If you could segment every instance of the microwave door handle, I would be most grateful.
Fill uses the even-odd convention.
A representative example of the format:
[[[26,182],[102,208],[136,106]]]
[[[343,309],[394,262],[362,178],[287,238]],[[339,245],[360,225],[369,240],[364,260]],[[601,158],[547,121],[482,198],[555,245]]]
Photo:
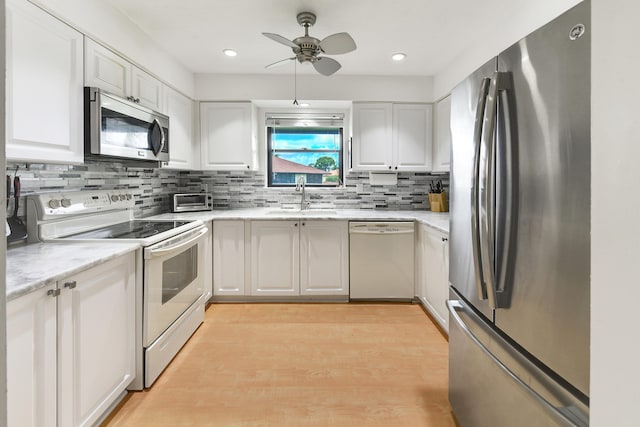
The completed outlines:
[[[480,223],[478,216],[478,194],[480,167],[480,155],[482,140],[481,138],[482,134],[486,103],[488,93],[491,79],[483,78],[481,84],[478,96],[475,121],[474,130],[474,137],[473,141],[474,151],[473,163],[474,167],[471,192],[471,222],[472,240],[473,258],[475,270],[475,277],[478,299],[487,299],[487,293],[482,266],[480,247],[479,227]]]
[[[164,147],[165,141],[164,131],[160,123],[157,118],[154,118],[148,131],[148,135],[150,147],[154,155],[158,155]],[[153,133],[156,126],[159,130],[160,136],[160,142],[157,146],[153,137]]]
[[[185,241],[181,241],[178,245],[172,245],[168,247],[164,247],[156,249],[148,248],[150,249],[145,249],[145,254],[144,259],[150,259],[156,257],[160,257],[172,252],[177,252],[192,245],[192,243],[199,239],[208,232],[208,227],[203,227],[195,236]]]
[[[166,136],[164,130],[164,129],[157,119],[154,119],[154,120],[157,124],[160,130],[161,138],[161,142],[159,152],[160,153],[162,152],[165,146],[166,142]]]

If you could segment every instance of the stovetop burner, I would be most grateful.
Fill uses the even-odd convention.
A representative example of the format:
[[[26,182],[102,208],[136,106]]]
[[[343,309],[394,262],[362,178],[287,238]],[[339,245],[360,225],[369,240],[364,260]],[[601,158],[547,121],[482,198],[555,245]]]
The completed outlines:
[[[68,236],[69,238],[88,239],[142,239],[174,229],[189,223],[188,221],[155,221],[134,220],[109,226],[90,231]]]

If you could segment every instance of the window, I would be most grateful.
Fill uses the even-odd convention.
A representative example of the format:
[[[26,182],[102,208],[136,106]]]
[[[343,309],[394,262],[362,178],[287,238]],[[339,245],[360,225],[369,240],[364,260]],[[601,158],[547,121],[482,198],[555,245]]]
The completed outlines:
[[[330,187],[338,187],[343,181],[343,134],[342,121],[336,126],[336,120],[324,125],[318,120],[312,120],[313,126],[309,126],[310,121],[302,120],[307,126],[294,126],[298,122],[294,120],[286,120],[278,121],[271,119],[272,126],[267,126],[268,180],[268,187],[286,187],[295,186],[298,179],[303,178],[307,186]]]

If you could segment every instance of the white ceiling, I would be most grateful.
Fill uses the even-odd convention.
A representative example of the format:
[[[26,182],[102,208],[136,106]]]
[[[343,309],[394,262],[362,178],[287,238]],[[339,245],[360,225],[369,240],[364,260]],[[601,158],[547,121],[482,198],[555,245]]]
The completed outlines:
[[[296,23],[296,15],[304,10],[317,14],[317,22],[310,30],[310,35],[320,39],[334,33],[347,31],[354,39],[358,47],[353,53],[332,56],[343,65],[337,73],[345,75],[409,75],[428,76],[435,75],[475,43],[502,19],[513,15],[526,0],[245,0],[105,0],[120,10],[170,54],[194,73],[237,74],[280,74],[293,72],[293,60],[280,67],[265,70],[264,65],[292,56],[292,50],[263,36],[261,32],[272,32],[291,39],[304,35],[304,30]],[[395,52],[407,53],[407,59],[399,64],[389,58]],[[240,52],[236,58],[226,57],[221,51],[230,47]],[[316,73],[311,66],[297,66],[299,73]]]

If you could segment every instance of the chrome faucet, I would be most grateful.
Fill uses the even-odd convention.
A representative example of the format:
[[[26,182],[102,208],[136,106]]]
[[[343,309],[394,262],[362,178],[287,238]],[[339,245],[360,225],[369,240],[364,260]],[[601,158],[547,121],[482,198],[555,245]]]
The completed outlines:
[[[306,181],[305,176],[299,176],[296,182],[296,185],[295,190],[297,191],[301,191],[301,195],[300,210],[305,210],[309,208],[310,203],[306,201],[306,197],[305,184]]]

